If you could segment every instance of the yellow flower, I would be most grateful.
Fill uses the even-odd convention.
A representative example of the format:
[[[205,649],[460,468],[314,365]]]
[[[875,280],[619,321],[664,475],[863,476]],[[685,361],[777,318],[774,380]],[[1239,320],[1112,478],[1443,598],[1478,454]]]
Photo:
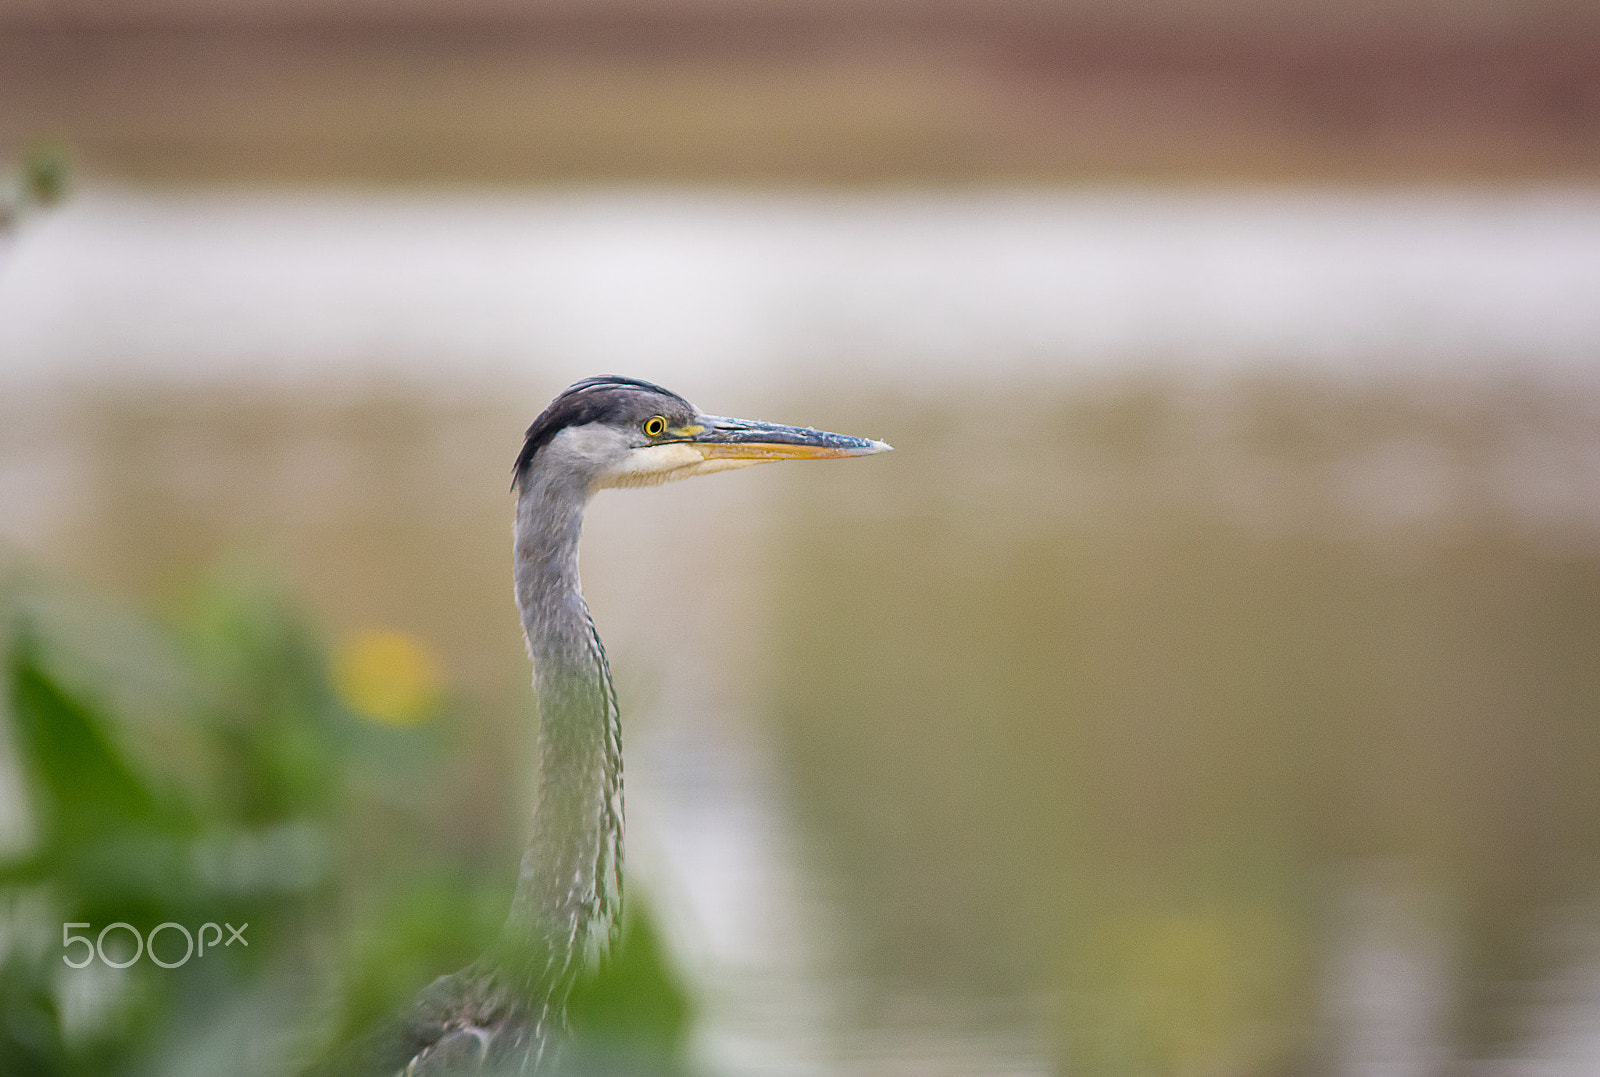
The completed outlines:
[[[360,632],[345,639],[336,651],[333,666],[334,686],[341,700],[348,706],[374,720],[399,724],[413,724],[427,717],[438,702],[442,679],[438,662],[424,643],[414,637],[397,631],[380,629]]]

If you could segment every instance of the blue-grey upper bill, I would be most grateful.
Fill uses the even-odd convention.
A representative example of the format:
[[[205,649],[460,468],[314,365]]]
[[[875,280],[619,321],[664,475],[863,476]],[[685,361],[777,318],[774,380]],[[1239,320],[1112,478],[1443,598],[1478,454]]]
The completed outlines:
[[[808,428],[714,416],[701,416],[697,421],[702,429],[684,439],[702,448],[708,458],[811,459],[861,456],[890,451],[892,447],[885,442]]]

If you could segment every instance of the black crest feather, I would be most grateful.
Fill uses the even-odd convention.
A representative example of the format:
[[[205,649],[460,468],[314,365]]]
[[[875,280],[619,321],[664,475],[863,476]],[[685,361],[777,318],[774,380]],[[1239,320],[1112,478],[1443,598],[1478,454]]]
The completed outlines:
[[[514,465],[512,489],[516,489],[538,452],[564,428],[625,418],[631,410],[626,406],[642,392],[670,399],[692,416],[694,409],[684,398],[654,383],[619,375],[610,374],[589,377],[575,383],[558,394],[527,429],[524,443]]]

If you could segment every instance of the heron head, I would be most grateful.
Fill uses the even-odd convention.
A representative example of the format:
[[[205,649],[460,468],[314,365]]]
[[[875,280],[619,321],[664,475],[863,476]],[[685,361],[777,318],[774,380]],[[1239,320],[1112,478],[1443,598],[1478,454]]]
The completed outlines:
[[[828,459],[875,454],[892,448],[883,442],[800,427],[702,414],[682,397],[652,383],[606,374],[579,381],[558,395],[530,426],[514,469],[514,485],[523,485],[534,467],[561,469],[580,481],[590,492],[605,488],[650,485],[784,459]]]

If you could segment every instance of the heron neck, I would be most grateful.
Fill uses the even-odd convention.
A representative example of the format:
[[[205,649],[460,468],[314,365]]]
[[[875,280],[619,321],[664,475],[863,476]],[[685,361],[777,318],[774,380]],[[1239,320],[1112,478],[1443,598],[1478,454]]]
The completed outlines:
[[[536,465],[525,478],[519,497],[514,549],[516,591],[540,709],[538,782],[532,826],[505,935],[530,984],[547,998],[563,993],[591,941],[606,942],[620,902],[622,816],[620,731],[614,690],[604,652],[583,597],[578,574],[578,544],[588,491],[565,478],[543,474]]]

